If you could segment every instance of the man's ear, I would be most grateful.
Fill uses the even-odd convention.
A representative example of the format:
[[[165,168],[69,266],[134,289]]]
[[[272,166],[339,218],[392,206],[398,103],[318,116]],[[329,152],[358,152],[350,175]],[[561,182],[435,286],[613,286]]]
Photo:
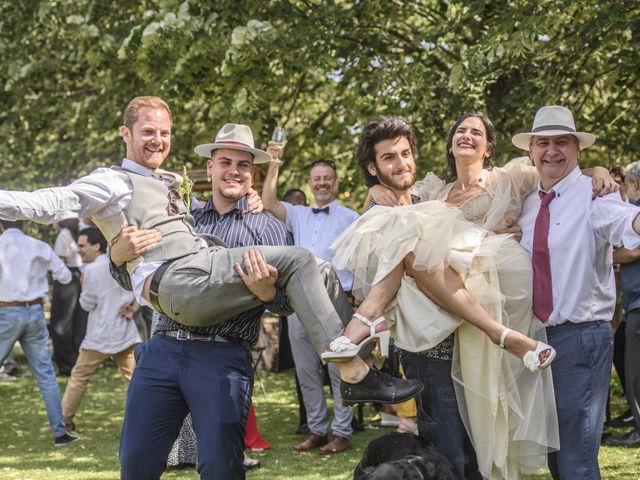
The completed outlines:
[[[125,142],[129,142],[131,138],[131,133],[128,127],[124,126],[122,126],[119,128],[119,132]]]
[[[211,181],[212,175],[213,160],[211,159],[210,158],[207,162],[206,173],[207,171],[207,178],[210,184]]]
[[[368,172],[373,176],[377,176],[377,171],[375,165],[372,163],[368,163],[367,168]]]

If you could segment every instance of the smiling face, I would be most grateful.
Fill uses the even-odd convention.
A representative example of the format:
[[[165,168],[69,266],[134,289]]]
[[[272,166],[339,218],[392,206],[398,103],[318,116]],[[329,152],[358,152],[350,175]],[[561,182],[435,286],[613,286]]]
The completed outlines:
[[[136,120],[130,128],[126,126],[120,127],[120,133],[126,145],[126,157],[131,160],[141,165],[154,170],[160,167],[169,154],[171,143],[171,119],[169,113],[165,108],[145,107],[140,107]]]
[[[217,149],[212,152],[212,157],[207,163],[207,174],[211,178],[212,192],[214,199],[214,204],[218,207],[221,200],[234,203],[247,194],[252,185],[252,181],[254,169],[252,154],[243,151],[231,149]]]
[[[83,263],[90,263],[94,261],[101,254],[100,247],[99,243],[95,244],[91,244],[88,239],[87,235],[80,234],[78,238],[77,243],[78,252],[82,259]]]
[[[320,164],[316,165],[310,170],[308,184],[313,195],[316,204],[321,207],[329,204],[336,198],[339,181],[336,173],[334,169],[327,165]]]
[[[529,154],[540,176],[543,189],[548,190],[574,170],[578,164],[579,156],[579,147],[577,138],[571,135],[563,135],[550,137],[536,136],[532,137],[529,147]]]
[[[472,116],[464,119],[458,126],[453,133],[451,145],[451,151],[455,159],[456,163],[464,162],[465,164],[479,162],[483,165],[486,158],[490,157],[493,153],[492,149],[487,140],[487,132],[484,123],[479,117]]]
[[[401,136],[393,139],[383,140],[375,144],[374,148],[375,152],[375,164],[369,163],[368,170],[370,174],[377,177],[381,184],[399,192],[403,192],[411,188],[415,181],[416,166],[411,146],[406,136]]]

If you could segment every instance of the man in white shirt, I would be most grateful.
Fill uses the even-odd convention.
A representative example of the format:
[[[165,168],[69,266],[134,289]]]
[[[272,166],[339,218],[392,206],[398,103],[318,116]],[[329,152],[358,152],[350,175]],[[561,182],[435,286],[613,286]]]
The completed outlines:
[[[582,175],[578,165],[580,150],[591,146],[595,141],[595,135],[577,131],[571,111],[562,106],[544,106],[536,113],[531,132],[516,134],[511,141],[518,147],[527,151],[541,177],[538,190],[525,199],[519,223],[522,230],[521,246],[532,254],[534,312],[547,326],[548,343],[557,350],[557,356],[552,366],[559,422],[560,450],[549,455],[549,467],[554,479],[600,479],[598,456],[611,370],[613,339],[610,323],[614,311],[616,294],[612,264],[612,245],[620,245],[632,250],[640,245],[640,220],[638,208],[622,201],[618,193],[592,199],[591,180]]]
[[[266,209],[286,223],[288,229],[293,235],[295,245],[308,249],[316,258],[330,262],[335,255],[330,246],[334,239],[358,218],[358,213],[340,204],[336,197],[339,181],[335,165],[331,161],[320,160],[312,163],[309,169],[308,184],[314,198],[315,206],[295,205],[278,200],[276,195],[279,160],[271,163],[265,180],[262,198]],[[322,363],[295,313],[288,318],[288,332],[293,357],[307,415],[307,424],[311,434],[302,442],[294,446],[295,451],[306,451],[319,447],[322,453],[339,453],[349,448],[352,429],[353,409],[343,406],[340,391],[340,374],[335,364],[329,362],[328,367],[334,400],[334,419],[331,425],[333,439],[328,443],[329,414],[323,388],[323,374]],[[353,276],[350,271],[337,271],[343,289],[348,293],[352,289]],[[274,151],[277,155],[282,153]]]
[[[26,235],[21,231],[22,221],[3,221],[4,232],[0,237],[0,364],[6,358],[16,341],[20,342],[28,363],[37,382],[44,402],[49,424],[54,437],[54,446],[63,446],[78,440],[78,436],[67,431],[63,419],[59,389],[57,384],[48,341],[49,336],[44,317],[43,300],[49,289],[47,273],[51,272],[54,279],[62,283],[69,283],[73,276],[60,259],[46,243]]]
[[[80,231],[78,238],[78,250],[86,266],[83,271],[80,304],[89,314],[86,335],[80,346],[80,353],[71,373],[62,401],[64,421],[68,429],[76,429],[73,420],[89,382],[99,367],[111,357],[119,368],[125,382],[129,383],[136,364],[134,356],[134,347],[141,341],[136,325],[132,320],[134,311],[137,307],[133,294],[119,286],[111,276],[109,270],[109,260],[106,254],[107,241],[97,228],[90,227]]]

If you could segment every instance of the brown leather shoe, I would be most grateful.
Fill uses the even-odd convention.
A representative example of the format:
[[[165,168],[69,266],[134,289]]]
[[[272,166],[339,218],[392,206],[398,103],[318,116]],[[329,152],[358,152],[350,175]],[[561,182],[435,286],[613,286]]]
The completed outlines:
[[[350,448],[351,446],[349,439],[338,436],[334,436],[332,440],[328,443],[319,449],[320,453],[325,454],[333,454],[342,452]]]
[[[310,434],[303,442],[298,444],[293,447],[293,449],[299,452],[305,452],[322,446],[327,444],[328,440],[327,436],[321,436],[313,434]]]

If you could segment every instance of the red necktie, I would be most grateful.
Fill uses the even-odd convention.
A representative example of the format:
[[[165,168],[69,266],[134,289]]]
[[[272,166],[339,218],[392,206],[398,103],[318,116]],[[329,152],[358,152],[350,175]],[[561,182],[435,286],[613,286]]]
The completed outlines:
[[[547,193],[539,191],[539,195],[541,199],[541,205],[536,219],[534,231],[532,255],[533,277],[533,312],[542,322],[546,322],[553,310],[552,282],[548,244],[548,238],[550,221],[549,204],[555,197],[555,191]]]

